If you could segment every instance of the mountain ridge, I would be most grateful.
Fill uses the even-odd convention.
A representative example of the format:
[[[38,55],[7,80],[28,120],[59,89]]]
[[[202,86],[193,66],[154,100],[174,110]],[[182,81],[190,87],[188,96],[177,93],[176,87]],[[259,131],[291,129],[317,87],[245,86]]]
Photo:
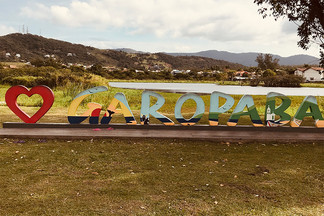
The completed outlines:
[[[170,70],[173,69],[191,69],[200,70],[214,68],[225,68],[238,69],[251,66],[257,66],[255,59],[260,54],[255,52],[237,53],[233,53],[226,51],[209,50],[190,53],[151,53],[139,51],[130,48],[108,49],[100,49],[80,44],[75,44],[68,42],[50,38],[46,38],[41,36],[29,34],[14,33],[0,37],[0,61],[17,60],[22,60],[29,61],[33,59],[40,59],[53,56],[65,63],[79,63],[91,65],[98,63],[108,66],[113,66],[121,68],[144,69],[157,68]],[[307,55],[297,55],[286,57],[282,57],[278,55],[273,55],[274,58],[278,58],[281,65],[290,65],[294,66],[308,64],[318,64],[320,59]],[[20,55],[19,59],[15,58],[16,53]],[[6,55],[10,53],[10,58]]]
[[[211,50],[207,50],[205,51],[196,52],[190,53],[167,53],[165,54],[176,56],[194,56],[207,57],[222,60],[240,64],[247,66],[257,66],[257,62],[255,62],[256,57],[261,53],[253,52],[239,53],[234,53],[226,51]],[[308,64],[319,64],[319,59],[313,56],[301,54],[293,55],[294,56],[283,57],[279,55],[275,55],[271,54],[274,58],[278,58],[279,60],[279,64],[282,65],[287,65],[294,66]]]

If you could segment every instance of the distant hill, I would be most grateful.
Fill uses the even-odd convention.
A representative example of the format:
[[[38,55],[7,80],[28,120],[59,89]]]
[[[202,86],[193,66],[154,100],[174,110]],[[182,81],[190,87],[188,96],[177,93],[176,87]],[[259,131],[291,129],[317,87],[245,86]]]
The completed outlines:
[[[19,54],[23,60],[29,61],[38,58],[43,58],[47,55],[55,55],[55,57],[61,60],[71,62],[73,63],[80,59],[80,61],[85,63],[89,63],[96,60],[96,56],[89,53],[97,54],[96,49],[91,47],[87,47],[82,45],[77,44],[73,44],[66,42],[53,39],[48,39],[40,36],[28,34],[22,34],[16,33],[0,37],[0,60],[4,61],[7,60],[15,60],[15,55]],[[5,54],[10,53],[11,57],[6,57]]]
[[[244,66],[240,64],[210,58],[195,56],[186,56],[182,57],[178,56],[173,56],[162,53],[144,53],[130,50],[130,49],[113,50],[99,49],[79,44],[73,44],[68,42],[52,39],[30,34],[24,34],[16,33],[0,37],[0,61],[31,61],[35,59],[43,59],[52,56],[64,63],[79,63],[89,65],[99,63],[105,66],[113,66],[121,68],[142,69],[164,69],[168,70],[175,69],[192,69],[199,70],[213,68],[221,68],[228,67],[234,69],[244,68]],[[21,57],[16,57],[17,53]],[[5,54],[10,53],[10,56]]]
[[[251,53],[234,53],[223,51],[211,50],[207,50],[209,51],[203,51],[195,53],[167,53],[167,54],[175,56],[198,56],[211,58],[221,60],[227,61],[240,64],[247,66],[257,66],[257,64],[255,60],[259,53],[249,52]],[[282,65],[293,65],[314,64],[319,64],[319,59],[315,57],[307,55],[296,55],[288,57],[282,57],[278,55],[273,55],[274,57],[279,59],[279,64]]]

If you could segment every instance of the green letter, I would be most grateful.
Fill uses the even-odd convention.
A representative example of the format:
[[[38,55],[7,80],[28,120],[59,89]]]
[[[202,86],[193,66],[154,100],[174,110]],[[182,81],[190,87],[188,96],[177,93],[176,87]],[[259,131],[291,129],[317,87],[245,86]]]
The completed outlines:
[[[261,127],[264,125],[263,124],[259,116],[255,106],[254,103],[252,96],[248,95],[244,95],[239,102],[235,108],[230,118],[227,123],[228,126],[236,126],[240,117],[245,115],[249,115],[252,121],[254,127]],[[248,111],[246,112],[244,112],[244,108],[247,107]]]
[[[293,119],[290,123],[291,127],[299,127],[301,124],[305,116],[311,116],[315,121],[315,126],[318,127],[324,127],[324,120],[319,109],[316,98],[313,96],[307,96],[302,103],[296,113]],[[309,108],[310,112],[306,112]]]
[[[265,110],[265,122],[266,126],[271,127],[283,126],[284,125],[290,122],[291,116],[285,112],[289,107],[291,103],[291,100],[286,96],[282,94],[273,92],[271,92],[267,94],[267,98]],[[275,107],[276,102],[276,98],[281,98],[282,102],[279,107]],[[275,118],[276,114],[277,115],[281,116],[279,120],[275,120]]]

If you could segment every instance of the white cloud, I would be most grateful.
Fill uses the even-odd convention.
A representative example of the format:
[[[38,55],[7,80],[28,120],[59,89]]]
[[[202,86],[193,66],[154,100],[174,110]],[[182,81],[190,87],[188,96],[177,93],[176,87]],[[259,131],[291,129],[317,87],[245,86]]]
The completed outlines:
[[[261,52],[279,54],[284,56],[302,53],[313,55],[318,55],[318,46],[312,46],[310,50],[304,51],[297,46],[298,37],[295,24],[288,22],[285,18],[276,21],[272,18],[263,19],[257,12],[258,8],[252,1],[240,0],[205,0],[201,1],[193,0],[95,0],[47,1],[33,0],[38,3],[22,8],[20,14],[25,18],[31,18],[43,23],[52,33],[51,37],[56,34],[60,34],[64,38],[68,37],[75,42],[80,42],[100,48],[116,48],[127,47],[144,51],[156,52],[160,51],[173,52],[190,52],[211,49],[223,50],[235,52]],[[94,35],[102,38],[99,40],[89,39]]]
[[[126,29],[129,34],[151,34],[161,37],[168,37],[177,38],[181,37],[194,38],[203,38],[214,41],[243,41],[256,39],[261,37],[265,40],[272,38],[277,35],[282,31],[281,27],[271,19],[263,20],[257,12],[257,7],[251,2],[244,0],[206,0],[202,1],[192,0],[139,0],[135,1],[125,0],[87,0],[85,1],[75,0],[66,6],[56,5],[46,6],[43,4],[36,4],[34,8],[26,7],[22,8],[22,14],[37,19],[45,19],[56,24],[65,25],[72,27],[92,27],[97,29],[118,28]]]
[[[31,17],[35,19],[46,20],[51,19],[52,14],[51,13],[50,9],[44,5],[39,3],[37,3],[31,7],[24,7],[21,9],[21,13],[22,15],[26,15],[27,17]]]
[[[1,36],[12,33],[17,32],[13,27],[8,26],[4,25],[0,25],[0,34]]]

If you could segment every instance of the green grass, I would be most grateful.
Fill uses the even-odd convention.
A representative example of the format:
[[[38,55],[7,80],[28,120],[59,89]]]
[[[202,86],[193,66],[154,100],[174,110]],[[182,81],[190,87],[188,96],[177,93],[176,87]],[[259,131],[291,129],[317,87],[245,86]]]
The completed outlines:
[[[323,211],[323,185],[324,181],[323,158],[323,143],[222,143],[210,141],[197,141],[153,139],[63,140],[22,140],[0,139],[0,215],[241,215],[321,215]]]
[[[324,88],[324,83],[323,82],[321,83],[302,83],[301,86],[304,87],[320,88]]]
[[[26,66],[26,64],[21,62],[1,62],[2,65],[7,66],[13,65],[19,68],[22,67]]]
[[[324,172],[323,161],[323,142],[302,143],[272,142],[257,143],[253,142],[228,143],[208,141],[193,141],[174,139],[134,139],[64,140],[0,139],[0,215],[241,215],[320,215],[324,214],[323,201]],[[122,92],[126,95],[130,106],[138,122],[142,91],[111,88],[109,92],[93,95],[87,100],[99,103],[107,107],[115,93]],[[52,108],[39,122],[56,122],[67,123],[67,109],[74,96],[66,94],[62,88],[54,90],[56,99]],[[31,115],[36,112],[41,99],[35,95],[31,99],[20,95],[18,102],[26,112]],[[181,94],[161,93],[166,98],[166,104],[162,107],[161,112],[174,120],[174,106]],[[0,105],[0,122],[22,122],[4,105]],[[266,96],[253,96],[259,114],[263,115]],[[305,97],[291,97],[292,105],[288,111],[292,116]],[[182,110],[185,116],[191,116],[195,110],[195,102],[187,101]],[[201,95],[206,104],[206,112],[201,121],[202,125],[208,123],[209,95]],[[4,95],[9,86],[0,86],[0,101],[4,101]],[[220,123],[224,125],[233,109],[227,114],[221,115]],[[113,117],[112,123],[125,122],[120,114]],[[324,110],[324,97],[317,97],[322,114]],[[239,124],[248,124],[250,119],[242,118]],[[233,96],[237,103],[242,96]],[[153,119],[152,123],[159,123]],[[83,105],[80,109],[86,109]]]

